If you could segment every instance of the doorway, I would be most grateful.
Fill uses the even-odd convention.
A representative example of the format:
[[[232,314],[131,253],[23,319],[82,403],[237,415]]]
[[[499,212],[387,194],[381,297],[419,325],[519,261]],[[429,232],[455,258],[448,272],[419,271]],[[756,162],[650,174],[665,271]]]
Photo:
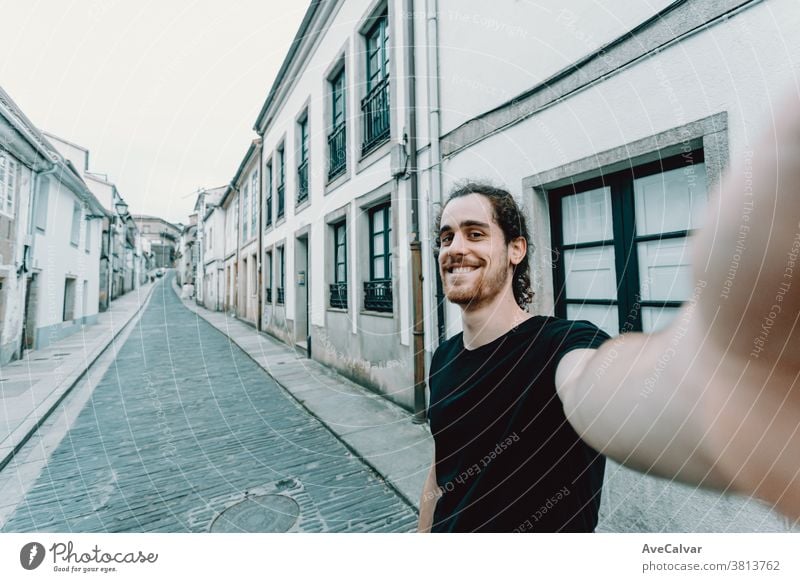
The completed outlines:
[[[295,254],[295,344],[301,348],[310,356],[310,344],[308,319],[309,315],[309,300],[308,251],[308,234],[296,238]]]

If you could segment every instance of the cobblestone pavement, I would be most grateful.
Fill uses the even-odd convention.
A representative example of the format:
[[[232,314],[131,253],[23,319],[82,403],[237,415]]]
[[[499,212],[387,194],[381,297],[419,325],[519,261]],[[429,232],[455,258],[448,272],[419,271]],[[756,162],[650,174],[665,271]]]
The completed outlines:
[[[350,455],[342,443],[279,388],[268,374],[219,332],[185,308],[163,280],[142,317],[64,439],[55,450],[27,496],[3,526],[1,531],[116,532],[207,532],[216,516],[223,510],[253,496],[275,494],[291,497],[297,504],[300,514],[293,531],[414,531],[417,513],[360,461]],[[255,513],[239,512],[251,524],[261,521],[270,510],[257,507]]]

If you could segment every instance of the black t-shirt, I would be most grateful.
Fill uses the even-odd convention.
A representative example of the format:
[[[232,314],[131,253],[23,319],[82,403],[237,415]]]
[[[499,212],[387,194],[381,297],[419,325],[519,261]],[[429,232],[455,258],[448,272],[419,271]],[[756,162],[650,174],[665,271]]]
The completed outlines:
[[[442,343],[433,356],[429,381],[431,396],[429,411],[430,424],[436,447],[436,475],[441,494],[436,506],[432,532],[474,531],[505,532],[591,532],[596,527],[605,462],[604,458],[581,440],[568,422],[555,389],[555,371],[562,356],[574,349],[599,347],[609,336],[589,322],[534,316],[490,343],[473,350],[464,349],[462,333]]]

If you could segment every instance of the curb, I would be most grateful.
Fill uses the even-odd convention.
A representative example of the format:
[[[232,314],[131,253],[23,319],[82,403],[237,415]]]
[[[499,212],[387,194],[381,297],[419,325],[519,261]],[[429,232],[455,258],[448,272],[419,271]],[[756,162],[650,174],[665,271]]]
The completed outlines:
[[[86,373],[114,342],[119,335],[129,326],[131,322],[149,303],[156,285],[152,285],[146,297],[128,319],[113,335],[108,342],[96,348],[89,358],[84,360],[85,364],[71,371],[51,394],[57,394],[52,404],[42,404],[48,409],[27,428],[23,425],[11,433],[11,441],[14,442],[14,433],[19,432],[25,432],[11,447],[10,451],[0,460],[0,472],[4,469],[11,461],[74,388],[83,378]],[[63,385],[67,386],[62,391]]]

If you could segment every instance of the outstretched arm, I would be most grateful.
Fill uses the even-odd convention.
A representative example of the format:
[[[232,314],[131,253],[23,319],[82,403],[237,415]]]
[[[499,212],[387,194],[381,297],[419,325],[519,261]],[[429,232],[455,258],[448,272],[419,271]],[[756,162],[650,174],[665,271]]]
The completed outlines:
[[[679,480],[756,495],[770,502],[789,517],[800,518],[800,252],[800,102],[796,96],[777,113],[772,128],[752,151],[733,162],[719,195],[712,199],[706,227],[693,239],[694,293],[670,327],[655,335],[627,334],[605,343],[599,350],[578,350],[565,355],[557,370],[557,388],[570,422],[589,444],[626,465]]]

